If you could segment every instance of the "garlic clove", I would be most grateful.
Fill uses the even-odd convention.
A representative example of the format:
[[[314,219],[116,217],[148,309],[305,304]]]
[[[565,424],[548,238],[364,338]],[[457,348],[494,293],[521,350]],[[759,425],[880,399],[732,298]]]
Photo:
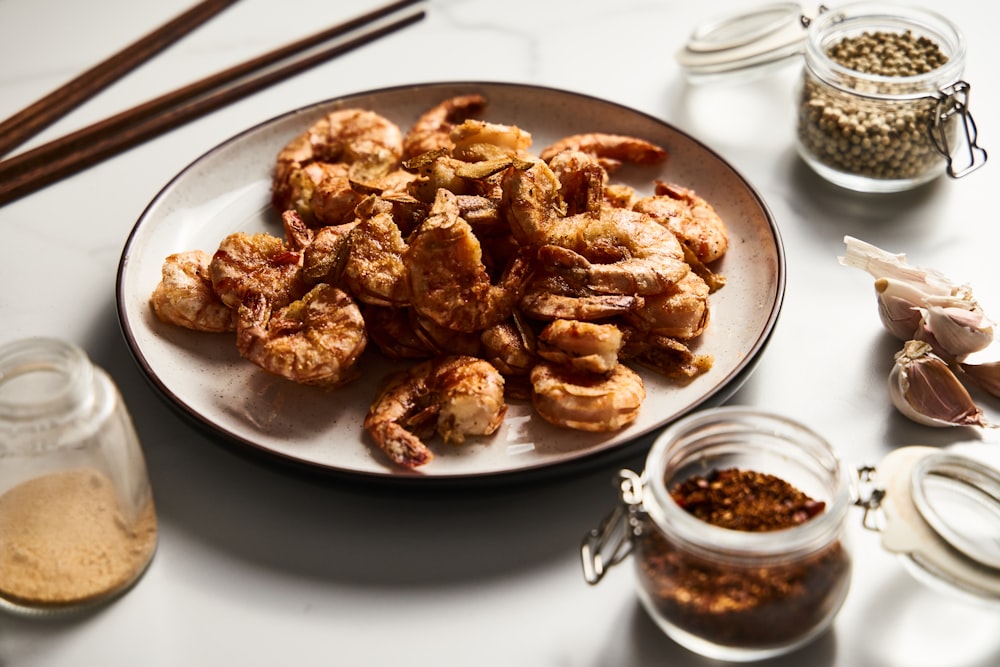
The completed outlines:
[[[925,308],[920,309],[921,319],[917,337],[932,344],[936,353],[947,359],[959,358],[986,348],[994,339],[994,328],[992,322],[974,300],[954,297],[932,297],[927,299]]]
[[[894,336],[903,341],[911,339],[920,326],[922,315],[920,310],[926,295],[920,290],[909,283],[892,278],[877,278],[874,283],[878,308],[878,313],[883,326]]]
[[[900,412],[917,423],[937,427],[964,426],[988,426],[982,412],[974,402],[968,392],[946,362],[933,353],[931,346],[923,341],[909,340],[895,356],[895,363],[888,379],[891,401]]]
[[[956,296],[970,291],[967,286],[955,283],[944,275],[936,270],[912,266],[907,263],[905,254],[890,253],[871,244],[850,236],[844,236],[846,251],[844,256],[837,258],[842,265],[860,269],[867,272],[875,279],[886,278],[905,283],[917,290],[924,296]]]
[[[1000,342],[994,340],[988,347],[966,356],[959,361],[958,365],[962,372],[970,378],[979,387],[993,396],[1000,397]]]

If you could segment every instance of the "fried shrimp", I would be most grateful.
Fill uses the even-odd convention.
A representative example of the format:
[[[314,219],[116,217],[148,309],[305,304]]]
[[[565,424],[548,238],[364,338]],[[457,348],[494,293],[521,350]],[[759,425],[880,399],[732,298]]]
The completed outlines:
[[[516,313],[514,317],[486,329],[481,333],[482,357],[493,365],[505,378],[505,394],[511,398],[530,399],[530,388],[528,384],[528,375],[538,359],[535,353],[536,340],[533,332]]]
[[[561,152],[569,150],[578,151],[594,156],[608,172],[613,172],[625,162],[641,165],[650,165],[659,163],[666,159],[667,153],[664,149],[648,141],[635,137],[617,134],[599,133],[587,133],[567,136],[546,148],[539,154],[542,160],[548,161]]]
[[[634,204],[633,209],[645,213],[674,233],[680,241],[686,245],[702,263],[708,264],[721,258],[727,252],[729,243],[727,226],[711,205],[692,190],[673,184],[657,181],[655,187],[655,195],[641,199]]]
[[[538,335],[538,356],[572,369],[594,373],[605,373],[613,370],[618,364],[618,357],[623,345],[623,335],[619,328],[613,324],[604,324],[566,319],[557,319],[546,325]]]
[[[341,107],[318,118],[279,150],[271,180],[271,212],[280,215],[284,234],[237,232],[223,238],[214,254],[191,252],[168,256],[148,303],[162,321],[201,331],[234,331],[238,353],[267,372],[297,383],[334,389],[357,377],[374,354],[397,370],[369,404],[364,430],[393,465],[415,470],[435,456],[423,439],[439,434],[446,444],[496,432],[507,411],[505,400],[519,399],[535,408],[532,423],[595,432],[617,431],[635,423],[646,391],[638,366],[685,384],[712,368],[713,358],[698,349],[711,315],[709,296],[725,285],[725,276],[711,268],[730,247],[726,225],[712,206],[691,189],[656,179],[654,166],[644,186],[637,181],[643,167],[663,163],[667,150],[638,136],[597,132],[568,135],[539,151],[528,128],[485,119],[486,97],[472,94],[452,96],[422,110],[416,123],[405,129],[375,111]],[[683,174],[688,165],[675,164],[670,171]]]
[[[396,464],[409,468],[416,468],[432,460],[433,454],[421,438],[430,436],[435,430],[446,443],[463,444],[468,436],[483,436],[495,433],[508,409],[504,399],[504,379],[494,367],[484,360],[468,356],[447,356],[426,361],[408,370],[394,374],[376,397],[365,418],[364,427],[386,455]]]
[[[642,306],[632,311],[626,316],[627,320],[643,331],[685,340],[689,340],[700,336],[706,328],[710,319],[709,298],[710,289],[707,283],[693,271],[689,271],[687,275],[676,283],[672,288],[660,294],[646,297]]]
[[[567,279],[600,293],[626,295],[646,295],[662,293],[691,271],[684,260],[683,251],[675,236],[644,214],[623,209],[604,208],[597,215],[583,214],[553,219],[545,234],[546,244],[539,249],[538,260]]]
[[[362,312],[369,338],[381,353],[390,359],[397,361],[413,359],[423,359],[434,356],[434,351],[415,330],[410,318],[410,312],[408,308],[363,304]]]
[[[642,306],[645,298],[634,295],[598,294],[588,288],[571,284],[562,276],[541,272],[532,277],[518,305],[525,314],[541,320],[549,320],[559,318],[588,321],[599,320],[626,314]]]
[[[425,153],[442,149],[450,150],[453,145],[451,138],[451,128],[485,109],[487,102],[486,98],[476,93],[449,98],[425,112],[410,129],[403,138],[403,154],[406,159]]]
[[[165,323],[197,331],[210,332],[229,332],[235,330],[235,312],[220,300],[213,288],[209,268],[212,256],[200,249],[168,255],[162,266],[161,279],[151,295],[151,305],[158,318]]]
[[[351,185],[352,170],[364,174],[361,180],[369,181],[387,175],[396,168],[402,156],[402,133],[398,126],[377,113],[360,109],[343,109],[332,112],[315,123],[305,132],[288,143],[278,156],[272,184],[272,205],[280,212],[291,208],[297,210],[309,224],[339,224],[363,195],[354,191]]]
[[[555,154],[547,163],[560,184],[560,194],[566,205],[566,212],[570,215],[587,212],[595,213],[599,211],[604,203],[607,172],[593,156],[580,151],[567,150]]]
[[[306,283],[311,286],[322,283],[339,284],[348,256],[352,231],[360,222],[356,219],[352,222],[334,226],[324,226],[314,232],[310,242],[302,252],[302,275]]]
[[[641,376],[624,364],[618,364],[609,374],[597,374],[578,371],[559,364],[545,361],[538,364],[531,370],[532,403],[538,414],[553,425],[579,430],[594,432],[608,432],[620,430],[635,421],[645,396],[645,388]]]
[[[459,125],[453,127],[450,133],[450,138],[452,143],[451,154],[460,159],[469,162],[486,161],[524,155],[531,145],[532,135],[516,126],[473,120],[467,120]]]
[[[508,220],[513,237],[522,244],[539,245],[546,242],[546,236],[554,219],[565,215],[566,211],[565,205],[560,195],[561,184],[553,171],[545,162],[536,161],[528,168],[511,167],[504,171],[502,179],[503,196],[501,202],[501,207]]]
[[[367,342],[364,320],[357,305],[346,291],[324,284],[312,288],[304,297],[274,311],[268,300],[260,295],[249,296],[238,311],[237,330],[237,348],[242,356],[266,371],[297,383],[330,388],[344,384],[356,377],[355,362],[365,349]]]
[[[493,284],[484,264],[482,248],[470,225],[460,216],[457,198],[452,192],[441,189],[438,193],[429,215],[411,236],[404,258],[409,271],[412,305],[421,315],[446,328],[467,332],[479,331],[508,318],[521,295],[530,270],[530,263],[525,255],[515,257],[497,283]]]
[[[695,353],[685,342],[668,336],[625,328],[626,341],[621,354],[622,359],[630,360],[654,370],[666,377],[682,382],[688,382],[710,370],[714,364],[714,359],[711,355]]]
[[[350,291],[361,301],[377,305],[388,305],[403,306],[409,303],[409,277],[403,258],[407,247],[400,231],[393,218],[393,207],[391,203],[376,196],[369,196],[357,207],[358,223],[351,233],[348,252],[343,271],[343,277]]]
[[[311,226],[333,225],[341,223],[348,219],[362,196],[352,188],[348,175],[348,168],[346,164],[316,162],[300,167],[292,168],[276,188],[272,199],[274,207],[278,211],[294,210]]]
[[[231,308],[237,309],[250,294],[263,296],[273,308],[279,308],[302,296],[306,290],[301,271],[302,254],[292,249],[282,238],[264,233],[250,234],[242,232],[236,232],[224,238],[213,256],[209,267],[213,288],[223,302]]]

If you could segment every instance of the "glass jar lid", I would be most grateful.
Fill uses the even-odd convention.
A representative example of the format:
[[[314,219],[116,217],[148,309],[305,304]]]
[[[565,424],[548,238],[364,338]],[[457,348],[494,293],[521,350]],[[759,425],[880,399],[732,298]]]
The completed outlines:
[[[743,13],[710,21],[697,27],[684,47],[674,55],[691,80],[699,80],[719,76],[764,71],[783,64],[802,53],[807,33],[808,22],[799,3],[790,2],[765,5]]]
[[[878,500],[881,522],[878,527],[884,549],[903,555],[912,572],[919,578],[935,585],[941,584],[981,599],[1000,602],[1000,470],[979,459],[952,451],[926,447],[905,447],[891,453],[877,466],[877,476],[882,482]]]

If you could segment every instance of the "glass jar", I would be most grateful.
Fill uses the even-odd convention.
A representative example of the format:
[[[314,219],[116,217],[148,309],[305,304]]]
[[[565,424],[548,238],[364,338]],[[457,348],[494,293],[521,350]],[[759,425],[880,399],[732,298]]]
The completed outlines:
[[[147,568],[157,543],[157,522],[144,459],[131,419],[112,380],[77,347],[57,339],[33,338],[0,346],[0,609],[28,615],[43,615],[83,610],[114,598],[133,585]]]
[[[968,133],[974,146],[976,133],[968,109],[969,85],[962,80],[967,46],[959,29],[941,14],[897,4],[855,3],[821,14],[810,23],[804,52],[805,62],[797,104],[797,145],[799,154],[812,169],[832,183],[858,191],[889,192],[907,190],[938,177],[947,170],[955,176],[975,162],[972,157],[960,168],[952,155],[961,131]],[[866,53],[882,49],[884,54],[873,57]]]
[[[804,61],[796,102],[796,147],[804,162],[827,181],[855,191],[875,193],[899,192],[917,187],[945,173],[957,179],[984,164],[988,155],[977,143],[977,131],[969,107],[970,84],[962,80],[966,56],[966,42],[960,30],[949,19],[929,10],[890,2],[856,2],[829,9],[823,6],[814,18],[803,16],[797,3],[777,4],[698,28],[678,59],[692,81],[699,82],[776,67],[802,54]]]
[[[863,527],[880,533],[882,548],[898,556],[906,569],[916,579],[939,591],[993,607],[1000,605],[1000,457],[992,443],[957,443],[944,449],[915,445],[895,449],[876,466],[859,466],[856,504],[864,508]]]
[[[622,471],[622,504],[584,541],[582,554],[587,581],[596,584],[610,566],[633,554],[638,596],[649,614],[667,635],[689,650],[718,660],[749,661],[786,653],[810,641],[829,626],[847,595],[851,577],[851,558],[845,543],[846,516],[851,505],[849,477],[828,443],[812,431],[785,418],[739,407],[721,407],[698,412],[673,424],[658,437],[647,458],[643,475]],[[808,516],[798,516],[791,526],[764,530],[726,528],[692,514],[675,499],[687,482],[707,488],[719,482],[724,471],[742,471],[766,476],[754,485],[762,499],[771,486],[789,486],[809,498]],[[765,514],[769,508],[763,505],[753,511]]]

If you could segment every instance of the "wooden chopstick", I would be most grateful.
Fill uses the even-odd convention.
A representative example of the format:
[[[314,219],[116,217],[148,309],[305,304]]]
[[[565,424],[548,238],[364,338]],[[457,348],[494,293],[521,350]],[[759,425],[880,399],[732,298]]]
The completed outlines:
[[[217,89],[326,42],[343,36],[422,0],[400,0],[389,4],[209,76],[85,127],[58,139],[0,162],[0,180],[35,168],[67,152],[71,152],[107,135],[121,131],[147,118],[158,115],[180,104]]]
[[[6,154],[147,60],[233,4],[237,0],[205,0],[136,41],[0,123],[0,155]]]
[[[275,63],[274,54],[288,55],[302,51],[322,41],[319,37],[324,34],[328,40],[335,34],[340,36],[406,6],[415,4],[424,0],[403,0],[276,50],[232,69],[240,71],[237,77],[228,70],[164,96],[176,103],[172,106],[154,100],[0,163],[0,205],[6,204],[152,138],[342,54],[365,45],[422,19],[426,14],[422,10],[363,33],[346,41],[278,67],[250,76],[251,71]],[[235,84],[205,94],[208,80],[235,80]],[[192,89],[200,94],[190,95]]]

